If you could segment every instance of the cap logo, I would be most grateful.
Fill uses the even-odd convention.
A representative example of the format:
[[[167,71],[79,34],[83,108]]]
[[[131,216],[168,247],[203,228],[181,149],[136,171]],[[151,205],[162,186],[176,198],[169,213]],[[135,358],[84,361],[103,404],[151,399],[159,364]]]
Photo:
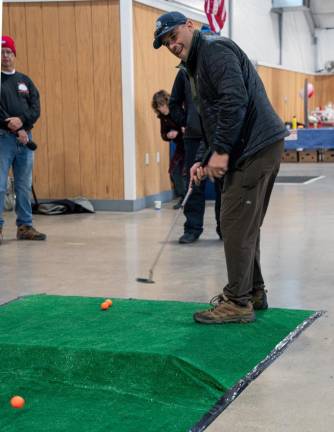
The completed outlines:
[[[160,22],[159,19],[156,23],[156,30],[159,30],[162,26],[161,20]]]

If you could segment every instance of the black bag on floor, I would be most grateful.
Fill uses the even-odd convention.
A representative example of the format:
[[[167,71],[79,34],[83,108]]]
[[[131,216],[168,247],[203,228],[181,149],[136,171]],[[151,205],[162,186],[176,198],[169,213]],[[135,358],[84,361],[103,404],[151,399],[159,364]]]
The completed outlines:
[[[46,202],[40,203],[37,198],[34,188],[32,186],[32,193],[34,201],[32,204],[32,211],[34,214],[55,215],[67,214],[80,213],[95,213],[92,203],[85,198],[81,197],[70,199],[66,199],[54,200]]]

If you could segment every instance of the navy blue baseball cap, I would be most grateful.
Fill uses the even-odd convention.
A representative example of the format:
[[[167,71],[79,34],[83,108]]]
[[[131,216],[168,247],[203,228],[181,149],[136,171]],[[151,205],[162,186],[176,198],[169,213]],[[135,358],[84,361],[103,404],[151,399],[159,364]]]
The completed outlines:
[[[179,12],[175,11],[176,12],[169,12],[162,15],[157,19],[156,24],[156,29],[154,33],[154,38],[153,47],[156,49],[160,48],[162,44],[161,37],[168,33],[174,28],[178,26],[186,23],[188,19],[186,16]]]

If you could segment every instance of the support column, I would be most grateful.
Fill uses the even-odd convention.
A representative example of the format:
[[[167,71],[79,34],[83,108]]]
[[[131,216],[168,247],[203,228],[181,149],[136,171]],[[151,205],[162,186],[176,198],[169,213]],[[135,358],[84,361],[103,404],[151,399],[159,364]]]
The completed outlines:
[[[136,191],[136,163],[135,110],[134,68],[133,28],[133,0],[120,0],[120,15],[121,49],[122,94],[123,112],[123,146],[124,168],[124,200],[135,200],[137,196]]]
[[[279,65],[282,65],[283,63],[283,51],[282,53],[283,45],[283,11],[282,13],[278,13],[278,29],[279,47]]]
[[[228,15],[227,19],[228,23],[228,37],[231,39],[233,39],[233,0],[229,0],[228,5]]]

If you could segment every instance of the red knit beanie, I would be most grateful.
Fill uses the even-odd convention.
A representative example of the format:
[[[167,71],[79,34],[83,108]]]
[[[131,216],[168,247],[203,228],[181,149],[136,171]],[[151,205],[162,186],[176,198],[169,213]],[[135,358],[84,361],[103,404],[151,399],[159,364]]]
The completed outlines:
[[[16,56],[16,49],[14,40],[11,37],[7,36],[2,36],[1,45],[2,48],[7,48],[11,49],[15,56]]]

